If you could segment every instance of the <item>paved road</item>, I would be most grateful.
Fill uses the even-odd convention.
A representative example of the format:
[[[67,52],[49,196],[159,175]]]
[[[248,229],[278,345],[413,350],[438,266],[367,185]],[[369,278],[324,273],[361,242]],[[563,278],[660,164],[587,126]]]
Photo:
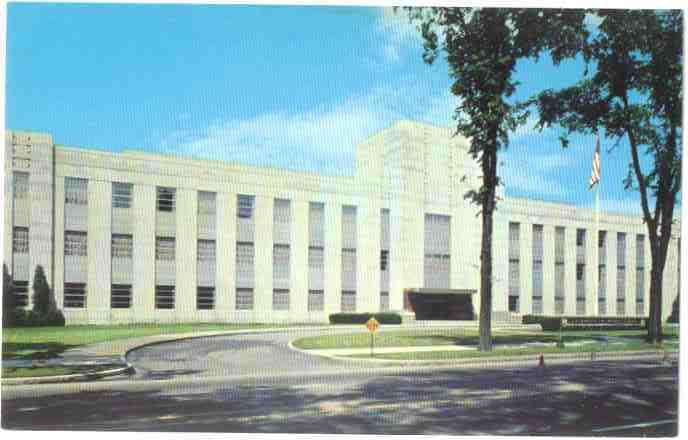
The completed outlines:
[[[400,367],[341,362],[307,355],[289,349],[286,344],[297,332],[276,334],[204,338],[150,346],[129,354],[138,372],[134,377],[79,384],[2,387],[2,427],[24,429],[238,432],[441,434],[519,434],[627,436],[675,434],[678,398],[678,366],[663,366],[654,361],[597,362],[547,366],[544,371],[533,367],[505,368],[493,365],[488,369]]]

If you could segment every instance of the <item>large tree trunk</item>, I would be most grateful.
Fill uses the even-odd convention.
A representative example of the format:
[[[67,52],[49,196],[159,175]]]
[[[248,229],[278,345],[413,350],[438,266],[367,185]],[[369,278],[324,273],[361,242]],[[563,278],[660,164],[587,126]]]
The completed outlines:
[[[495,203],[495,190],[497,182],[496,171],[497,158],[496,148],[485,149],[482,163],[483,179],[482,216],[481,251],[480,309],[479,330],[479,351],[492,351],[491,325],[492,297],[492,248],[493,214]]]
[[[664,264],[666,257],[666,251],[661,255],[655,255],[653,253],[651,274],[650,289],[650,305],[648,325],[648,342],[653,343],[658,343],[662,341],[662,283]],[[661,253],[660,249],[655,253]]]

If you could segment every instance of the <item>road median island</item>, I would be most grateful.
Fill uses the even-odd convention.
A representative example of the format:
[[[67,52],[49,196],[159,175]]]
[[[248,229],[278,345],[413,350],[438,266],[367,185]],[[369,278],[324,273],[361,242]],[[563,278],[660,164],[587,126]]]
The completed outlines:
[[[540,354],[549,359],[573,359],[582,360],[611,359],[630,356],[649,356],[669,357],[678,351],[678,328],[668,328],[664,342],[661,347],[645,343],[643,330],[579,331],[567,333],[524,330],[508,330],[496,332],[493,337],[494,350],[485,352],[477,351],[478,341],[478,330],[466,328],[448,329],[411,329],[376,333],[374,350],[370,348],[371,336],[365,332],[307,337],[292,340],[290,346],[294,349],[315,355],[336,359],[381,362],[487,362],[526,359],[536,359]]]

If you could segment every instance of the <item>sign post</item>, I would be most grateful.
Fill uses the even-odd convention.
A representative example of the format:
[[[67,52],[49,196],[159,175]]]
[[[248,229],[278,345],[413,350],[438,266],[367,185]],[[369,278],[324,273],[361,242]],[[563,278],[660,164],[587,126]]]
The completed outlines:
[[[372,317],[366,322],[366,326],[371,336],[370,345],[370,356],[373,357],[374,355],[374,334],[378,329],[380,325],[378,321],[374,318],[376,317]]]

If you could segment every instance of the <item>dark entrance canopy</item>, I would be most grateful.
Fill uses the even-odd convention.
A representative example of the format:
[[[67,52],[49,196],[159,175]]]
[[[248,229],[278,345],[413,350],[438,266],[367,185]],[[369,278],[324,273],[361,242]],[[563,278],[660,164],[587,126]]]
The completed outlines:
[[[415,313],[416,320],[474,320],[476,317],[472,301],[472,296],[478,292],[472,289],[434,289],[420,288],[418,289],[409,289],[405,291],[405,307]]]

